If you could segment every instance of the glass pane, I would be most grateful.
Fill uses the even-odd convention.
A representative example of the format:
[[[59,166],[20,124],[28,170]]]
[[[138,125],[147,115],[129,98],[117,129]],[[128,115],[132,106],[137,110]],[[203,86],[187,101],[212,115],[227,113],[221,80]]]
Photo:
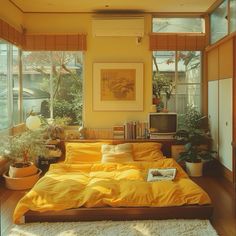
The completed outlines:
[[[12,69],[13,87],[13,124],[16,125],[20,123],[20,112],[18,108],[19,100],[19,50],[17,47],[13,46],[13,64]]]
[[[177,85],[176,92],[176,109],[177,113],[182,114],[184,114],[188,105],[192,105],[200,109],[201,107],[201,88],[200,84],[196,84],[198,85]]]
[[[53,103],[53,113],[54,118],[58,117],[61,118],[65,117],[70,119],[70,124],[82,124],[82,110],[83,94],[82,65],[82,52],[53,52],[52,63],[54,67],[53,81],[54,82],[53,95],[54,100]]]
[[[153,98],[156,99],[161,99],[163,102],[163,107],[169,110],[170,111],[174,111],[175,109],[175,101],[173,97],[174,90],[175,74],[175,52],[173,51],[159,51],[157,52],[153,52]],[[153,101],[153,104],[159,104],[159,102],[157,102]],[[160,109],[161,111],[161,108],[157,108]]]
[[[236,31],[236,0],[230,0],[230,31],[231,33]]]
[[[33,111],[37,113],[41,113],[41,107],[44,102],[48,103],[50,96],[48,91],[49,89],[49,81],[51,69],[50,56],[50,52],[24,52],[22,55],[22,62],[23,66],[22,70],[23,78],[23,120],[25,121],[29,113],[33,108]]]
[[[186,32],[190,33],[191,32],[200,33],[204,33],[205,31],[205,26],[204,28],[205,22],[203,18],[153,18],[153,32],[170,32],[174,33],[181,32]]]
[[[27,113],[32,109],[46,118],[65,118],[69,120],[70,124],[82,124],[82,100],[83,96],[82,91],[82,52],[25,52],[23,55],[23,71],[24,77],[23,88],[25,92],[25,97],[23,93],[24,116],[26,117]]]
[[[178,64],[177,66],[178,70],[177,83],[200,83],[201,81],[201,53],[198,51],[179,51],[177,55],[178,60]]]
[[[9,124],[8,119],[8,85],[7,81],[8,77],[7,73],[8,69],[8,46],[5,42],[0,40],[0,130],[3,129],[8,128]]]
[[[215,9],[213,13],[210,16],[210,20],[211,24],[210,29],[211,27],[211,43],[214,43],[228,34],[228,30],[227,11],[227,1],[225,0],[219,7]]]

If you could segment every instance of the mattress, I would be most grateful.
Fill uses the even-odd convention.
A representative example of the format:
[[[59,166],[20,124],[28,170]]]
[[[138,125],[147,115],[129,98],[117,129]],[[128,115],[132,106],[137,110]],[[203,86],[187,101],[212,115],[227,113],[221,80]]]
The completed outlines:
[[[78,208],[83,207],[87,208],[94,207],[160,207],[190,205],[199,205],[210,204],[211,201],[207,193],[191,180],[188,176],[175,160],[171,158],[168,158],[153,162],[106,163],[104,164],[100,163],[66,164],[64,163],[52,164],[49,170],[23,198],[18,202],[13,215],[13,219],[14,223],[19,223],[22,216],[29,210],[41,212],[50,211],[59,211],[67,209]],[[174,180],[166,180],[150,182],[147,181],[148,170],[154,168],[177,168],[176,176]]]

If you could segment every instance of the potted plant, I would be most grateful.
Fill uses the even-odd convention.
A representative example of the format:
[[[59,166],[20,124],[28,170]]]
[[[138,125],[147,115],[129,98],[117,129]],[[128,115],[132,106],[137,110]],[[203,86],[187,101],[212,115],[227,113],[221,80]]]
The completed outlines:
[[[2,175],[5,179],[6,185],[8,188],[17,190],[31,188],[38,179],[41,172],[34,164],[34,162],[38,156],[42,155],[46,155],[47,149],[45,146],[41,130],[34,131],[28,130],[19,135],[13,136],[9,136],[1,139],[0,144],[0,155],[4,158],[8,159],[10,163],[9,171],[7,171]]]
[[[49,121],[45,119],[42,120],[43,122],[44,135],[44,139],[46,139],[46,143],[49,144],[56,145],[61,142],[59,141],[65,138],[65,130],[66,126],[70,121],[71,119],[68,117],[64,117],[62,118],[56,118],[52,120],[49,120]]]
[[[193,106],[191,105],[187,107],[187,110],[182,119],[182,129],[178,130],[175,136],[177,143],[184,145],[184,151],[179,153],[178,161],[180,162],[185,161],[187,173],[191,176],[202,176],[203,163],[207,161],[214,160],[216,152],[209,150],[211,139],[210,134],[205,124],[205,116],[200,115],[202,114]]]
[[[188,134],[187,139],[187,143],[184,145],[185,151],[180,153],[178,159],[179,162],[185,161],[186,169],[187,173],[191,176],[195,177],[202,176],[203,164],[204,162],[213,160],[215,157],[215,153],[217,152],[209,150],[208,145],[206,145],[209,139],[209,137],[206,133],[199,129],[195,129],[197,130],[190,131]]]

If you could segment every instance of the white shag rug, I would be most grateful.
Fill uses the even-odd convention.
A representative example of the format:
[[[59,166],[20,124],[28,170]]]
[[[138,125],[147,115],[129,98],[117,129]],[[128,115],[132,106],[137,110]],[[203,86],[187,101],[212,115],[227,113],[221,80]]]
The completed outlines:
[[[145,236],[216,236],[218,235],[208,220],[181,220],[154,220],[132,221],[107,221],[85,222],[76,222],[54,223],[28,223],[24,225],[17,225],[12,228],[8,236],[78,236]]]

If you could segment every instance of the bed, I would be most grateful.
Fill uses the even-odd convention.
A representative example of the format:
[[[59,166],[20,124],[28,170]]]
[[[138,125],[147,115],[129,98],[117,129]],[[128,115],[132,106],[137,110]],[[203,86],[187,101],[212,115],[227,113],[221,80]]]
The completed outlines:
[[[64,162],[51,165],[49,170],[23,198],[18,202],[13,215],[13,221],[17,224],[29,222],[34,222],[77,221],[106,220],[126,220],[149,219],[192,218],[211,218],[213,209],[209,195],[190,179],[182,168],[178,165],[174,159],[165,157],[162,152],[163,145],[157,142],[143,142],[116,144],[107,141],[105,142],[91,142],[74,143],[70,142],[66,144],[66,153]],[[154,168],[175,168],[177,173],[173,181],[167,180],[161,181],[147,182],[147,176],[148,170]]]

